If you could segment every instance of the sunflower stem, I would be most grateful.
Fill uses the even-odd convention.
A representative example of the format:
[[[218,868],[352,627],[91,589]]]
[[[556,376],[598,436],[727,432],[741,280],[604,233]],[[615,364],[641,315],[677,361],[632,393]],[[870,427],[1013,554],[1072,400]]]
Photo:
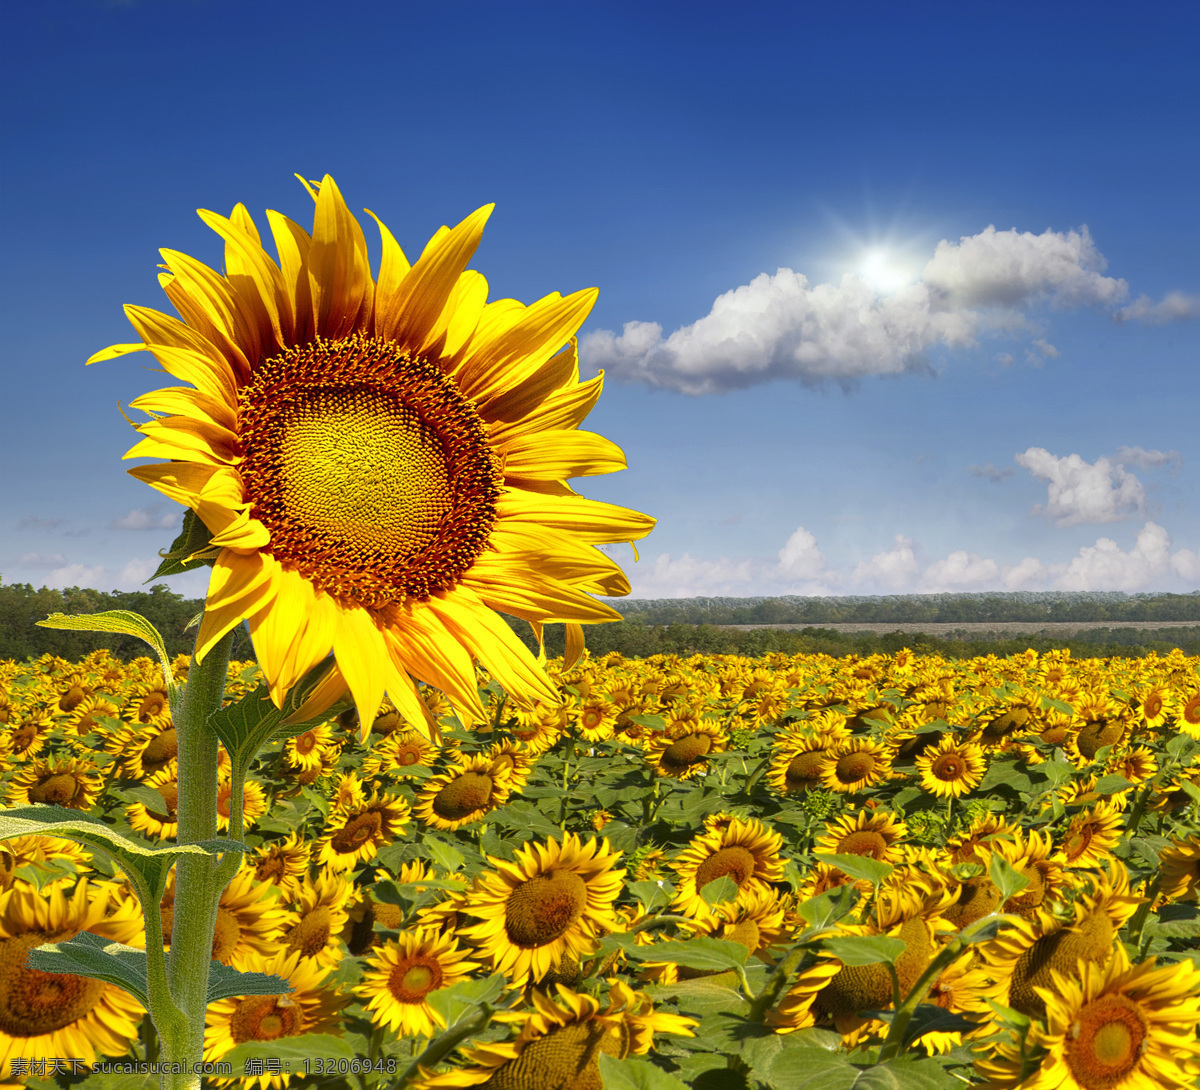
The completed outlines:
[[[431,1068],[451,1053],[460,1042],[485,1028],[491,1019],[494,1009],[489,1003],[483,1003],[476,1017],[459,1023],[432,1041],[412,1063],[395,1085],[400,1088],[406,1085],[416,1076],[421,1065]]]
[[[162,1090],[199,1090],[201,1079],[193,1070],[203,1057],[205,1016],[208,1002],[208,984],[217,911],[228,869],[207,855],[185,855],[177,862],[171,950],[167,966],[167,980],[171,996],[186,1020],[186,1031],[163,1041],[165,1060],[183,1064],[182,1072],[160,1076]],[[212,647],[201,663],[193,658],[176,725],[178,741],[178,764],[177,843],[182,845],[216,838],[217,824],[218,739],[208,724],[208,718],[222,707],[227,669],[234,633],[230,632]]]

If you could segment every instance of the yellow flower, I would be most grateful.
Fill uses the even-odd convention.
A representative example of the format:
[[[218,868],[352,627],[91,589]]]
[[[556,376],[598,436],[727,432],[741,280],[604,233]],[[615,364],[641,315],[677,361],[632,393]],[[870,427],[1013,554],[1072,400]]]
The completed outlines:
[[[352,893],[349,878],[332,871],[323,871],[313,880],[303,882],[296,897],[297,909],[289,913],[283,925],[279,942],[282,947],[299,951],[302,957],[314,959],[323,966],[333,967],[342,959],[342,951],[337,939],[350,917],[346,907]]]
[[[164,290],[184,321],[137,306],[125,310],[143,342],[114,346],[93,356],[90,363],[147,348],[171,375],[191,385],[158,390],[131,403],[152,416],[128,456],[168,459],[130,472],[193,511],[210,534],[214,566],[195,654],[199,661],[237,624],[248,619],[258,662],[276,702],[332,652],[335,664],[310,702],[319,712],[349,689],[365,733],[385,695],[410,724],[435,724],[412,679],[435,685],[450,697],[460,718],[483,720],[472,659],[483,663],[515,703],[558,702],[558,692],[499,612],[533,623],[566,622],[581,645],[581,625],[620,618],[592,595],[627,595],[629,581],[594,545],[639,539],[654,525],[645,515],[575,495],[565,479],[623,469],[625,457],[612,442],[578,428],[600,393],[602,377],[580,384],[573,337],[597,298],[593,288],[526,306],[509,299],[486,304],[487,282],[467,267],[493,206],[483,206],[452,229],[441,228],[412,266],[382,223],[382,263],[373,277],[361,228],[329,175],[307,187],[316,204],[312,235],[277,213],[268,213],[279,262],[264,251],[256,226],[242,204],[228,218],[203,210],[200,218],[225,240],[225,276],[182,253],[165,250]]]
[[[126,808],[126,818],[131,828],[161,839],[174,839],[177,834],[177,819],[176,808],[178,797],[178,786],[175,769],[163,769],[146,780],[145,786],[158,792],[162,799],[162,805],[134,803]]]
[[[397,797],[375,794],[361,805],[345,810],[334,810],[330,815],[325,834],[314,843],[312,851],[315,863],[341,871],[350,870],[359,863],[374,858],[379,848],[391,842],[394,837],[409,821],[410,811],[408,803]]]
[[[13,1060],[55,1056],[76,1057],[92,1063],[97,1053],[109,1056],[125,1054],[136,1036],[143,1009],[124,989],[97,979],[66,974],[47,973],[28,967],[28,951],[44,943],[69,941],[85,930],[105,933],[104,918],[114,887],[90,884],[85,877],[68,897],[60,885],[40,891],[21,884],[0,893],[0,1075]],[[115,940],[129,942],[127,934]]]
[[[488,757],[479,755],[462,756],[446,773],[430,778],[418,795],[415,813],[418,819],[431,827],[451,831],[480,820],[490,811],[507,803],[511,790],[509,776],[496,770]]]
[[[439,1028],[444,1028],[445,1020],[427,1001],[428,993],[450,986],[467,977],[479,964],[466,960],[467,951],[461,951],[452,935],[439,936],[429,931],[402,933],[396,942],[389,941],[366,960],[358,994],[368,1000],[367,1006],[373,1023],[403,1037],[416,1036],[432,1037]]]
[[[293,899],[308,869],[311,847],[299,832],[292,832],[283,840],[262,845],[247,857],[247,866],[252,869],[256,882],[273,884],[279,888],[282,900],[289,901]]]
[[[937,746],[924,752],[916,758],[915,765],[920,775],[920,786],[940,798],[955,798],[970,793],[980,784],[986,768],[982,747],[972,743],[958,741],[953,735],[948,733],[943,735]]]
[[[257,883],[252,872],[244,868],[236,874],[221,894],[214,930],[212,959],[244,970],[247,958],[254,953],[266,955],[277,948],[279,934],[287,915],[273,894],[274,888],[270,883]],[[173,870],[160,908],[164,943],[169,946],[173,929],[175,898],[175,874]]]
[[[321,985],[331,970],[310,959],[302,959],[299,952],[280,949],[270,954],[249,953],[239,967],[244,971],[282,976],[291,986],[291,991],[282,995],[257,995],[223,998],[208,1005],[206,1016],[203,1059],[218,1061],[238,1045],[248,1041],[272,1042],[287,1037],[318,1033],[339,1033],[341,1029],[338,1013],[346,1000]],[[243,1078],[239,1072],[235,1078],[212,1077],[215,1084],[235,1086],[241,1090],[276,1090],[287,1085],[291,1074],[267,1074]]]
[[[102,782],[95,765],[87,758],[65,757],[53,757],[46,760],[36,760],[26,765],[9,783],[7,794],[8,805],[49,804],[85,811],[89,810],[101,790]]]
[[[783,838],[756,819],[742,820],[733,817],[724,827],[708,830],[694,838],[690,845],[671,864],[679,879],[674,906],[681,913],[708,921],[716,913],[704,900],[700,891],[711,882],[727,875],[738,888],[738,893],[767,892],[771,883],[781,880],[784,862],[779,853]]]
[[[1107,859],[1121,839],[1123,824],[1121,813],[1111,802],[1100,802],[1090,809],[1081,811],[1072,818],[1065,832],[1059,849],[1066,864],[1072,867],[1087,867],[1097,865]]]
[[[1154,957],[1133,967],[1123,947],[1118,943],[1105,960],[1084,964],[1069,973],[1052,972],[1052,985],[1036,989],[1046,1007],[1046,1029],[1035,1031],[1036,1042],[1049,1052],[1039,1071],[1021,1086],[1033,1090],[1150,1090],[1194,1087],[1200,1077],[1200,1045],[1195,1036],[1200,1013],[1200,973],[1188,959],[1156,969]]]
[[[706,718],[694,722],[682,733],[673,738],[664,734],[656,738],[647,747],[645,760],[657,776],[685,780],[702,774],[708,767],[707,756],[714,752],[724,752],[728,740],[718,720]]]
[[[830,790],[844,794],[857,792],[883,779],[891,771],[891,759],[885,746],[868,738],[856,737],[840,744],[826,754],[821,766],[821,777],[823,785]]]
[[[516,982],[540,981],[568,952],[578,958],[590,953],[598,937],[618,927],[611,907],[621,889],[624,870],[614,870],[620,854],[611,852],[607,840],[583,844],[575,834],[565,833],[561,847],[555,839],[517,850],[514,863],[488,856],[488,862],[497,870],[480,874],[466,902],[467,911],[483,922],[458,930],[461,937],[476,944],[479,954],[489,958],[495,971],[502,972]]]
[[[1168,901],[1196,900],[1200,892],[1200,836],[1194,835],[1182,840],[1176,839],[1159,853],[1160,864],[1159,873],[1161,896]]]
[[[825,853],[869,856],[884,863],[896,863],[901,857],[901,845],[908,835],[907,825],[889,812],[881,810],[874,811],[864,808],[830,822],[823,835],[815,841],[814,850]]]

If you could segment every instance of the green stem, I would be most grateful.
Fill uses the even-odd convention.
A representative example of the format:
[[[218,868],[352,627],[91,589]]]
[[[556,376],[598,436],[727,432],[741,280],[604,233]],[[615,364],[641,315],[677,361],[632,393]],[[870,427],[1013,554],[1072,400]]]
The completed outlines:
[[[187,1027],[183,1040],[166,1041],[165,1060],[184,1063],[188,1072],[161,1076],[161,1090],[200,1090],[201,1078],[191,1068],[202,1059],[208,984],[217,911],[221,893],[227,881],[228,859],[223,866],[207,855],[184,855],[177,862],[171,950],[167,968],[167,979],[172,999],[182,1013]],[[177,843],[188,844],[216,838],[217,811],[218,740],[206,721],[222,706],[233,631],[211,648],[201,664],[193,659],[176,723],[178,747]]]
[[[807,954],[806,948],[800,947],[788,953],[777,965],[761,991],[751,1002],[747,1016],[747,1022],[762,1022],[767,1011],[773,1007],[792,974],[799,966]]]
[[[431,1068],[447,1056],[461,1041],[482,1030],[492,1018],[493,1008],[487,1003],[481,1005],[478,1015],[474,1018],[459,1024],[430,1043],[404,1073],[396,1085],[402,1087],[418,1074],[418,1068],[422,1065]]]

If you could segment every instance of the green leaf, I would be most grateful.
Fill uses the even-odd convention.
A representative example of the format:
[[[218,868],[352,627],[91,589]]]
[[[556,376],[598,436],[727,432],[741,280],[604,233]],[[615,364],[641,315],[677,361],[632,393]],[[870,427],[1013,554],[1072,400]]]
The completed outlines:
[[[921,1037],[931,1032],[969,1033],[979,1028],[978,1022],[974,1022],[953,1011],[929,1004],[922,1003],[916,1007],[904,1035],[904,1043],[906,1048]]]
[[[1009,862],[1000,855],[993,852],[989,866],[989,875],[992,881],[1000,891],[1002,904],[1029,885],[1029,879],[1015,870]]]
[[[648,914],[669,905],[673,894],[673,888],[666,884],[651,880],[632,882],[626,887],[642,905]]]
[[[72,616],[54,612],[44,620],[35,622],[37,626],[55,629],[124,634],[143,640],[154,650],[159,659],[172,713],[178,715],[179,686],[175,683],[172,666],[162,636],[151,622],[136,612],[121,610],[112,610],[89,615]]]
[[[833,926],[851,912],[859,899],[861,893],[852,885],[845,885],[825,892],[800,904],[797,909],[800,916],[815,930],[821,930]]]
[[[737,896],[739,886],[727,875],[723,875],[705,884],[699,892],[701,897],[709,907],[732,900]]]
[[[210,963],[207,996],[209,1004],[223,998],[256,995],[286,995],[293,990],[291,983],[283,977],[259,972],[242,972],[215,960]]]
[[[1046,780],[1050,788],[1058,788],[1070,780],[1075,772],[1074,766],[1067,761],[1051,760],[1032,767],[1029,772],[1031,779]]]
[[[701,971],[721,971],[743,968],[750,953],[745,946],[728,940],[698,937],[681,941],[671,941],[645,946],[627,948],[625,952],[628,958],[643,961],[667,962]]]
[[[82,932],[72,940],[40,946],[29,951],[29,967],[42,972],[69,974],[102,980],[120,987],[134,997],[145,1007],[149,1007],[149,997],[145,951],[107,940],[89,932]]]
[[[1098,781],[1094,789],[1097,794],[1107,796],[1125,791],[1135,786],[1132,782],[1119,773],[1103,775]]]
[[[245,1072],[245,1060],[280,1058],[283,1062],[285,1071],[289,1070],[294,1075],[303,1075],[305,1071],[305,1060],[309,1060],[315,1070],[315,1060],[347,1060],[352,1062],[358,1055],[353,1044],[344,1038],[326,1034],[303,1034],[290,1037],[281,1037],[271,1041],[246,1041],[218,1059],[231,1064],[234,1075],[239,1076]]]
[[[982,781],[976,789],[977,794],[985,795],[997,787],[1006,787],[1022,795],[1028,795],[1032,790],[1032,782],[1026,772],[1017,768],[1015,759],[997,757],[992,760]]]
[[[448,873],[453,873],[463,866],[465,858],[462,852],[452,845],[434,836],[426,834],[422,839],[422,845],[427,850],[432,861],[436,866]]]
[[[814,1049],[792,1049],[779,1052],[772,1061],[764,1081],[774,1090],[944,1090],[961,1084],[949,1075],[936,1060],[902,1057],[871,1067],[855,1065],[845,1058]]]
[[[446,1020],[447,1031],[452,1029],[484,1003],[493,1003],[504,991],[508,983],[503,975],[498,973],[484,979],[471,979],[462,981],[452,986],[428,993],[425,1001]]]
[[[489,820],[521,833],[532,834],[541,837],[553,837],[561,841],[564,835],[562,829],[550,821],[530,803],[522,800],[516,800],[493,811],[488,815]]]
[[[597,1058],[603,1086],[607,1090],[687,1090],[687,1086],[672,1075],[648,1061],[640,1058],[619,1059],[602,1051]]]
[[[907,944],[903,940],[887,936],[838,936],[822,940],[822,945],[831,954],[847,966],[857,966],[881,963],[894,964],[907,948]]]
[[[1043,695],[1040,699],[1041,706],[1043,710],[1055,710],[1068,715],[1074,715],[1074,708],[1069,704],[1059,700]]]
[[[170,550],[158,552],[162,561],[153,575],[146,582],[166,576],[178,574],[196,569],[203,566],[212,566],[218,551],[211,544],[211,532],[189,507],[184,513],[181,532],[172,543]],[[198,553],[212,555],[195,558]]]
[[[185,854],[213,855],[233,851],[244,852],[245,845],[229,840],[213,840],[193,844],[152,847],[116,833],[100,819],[89,814],[56,806],[34,805],[0,811],[0,840],[29,835],[56,836],[80,843],[111,858],[139,885],[138,892],[143,904],[158,905],[165,891],[170,869],[178,857]]]
[[[876,887],[893,872],[893,866],[868,856],[850,854],[814,853],[814,858],[837,868],[856,880],[866,880]]]
[[[630,721],[656,732],[665,732],[666,722],[662,716],[656,714],[643,714],[637,715],[629,716]]]

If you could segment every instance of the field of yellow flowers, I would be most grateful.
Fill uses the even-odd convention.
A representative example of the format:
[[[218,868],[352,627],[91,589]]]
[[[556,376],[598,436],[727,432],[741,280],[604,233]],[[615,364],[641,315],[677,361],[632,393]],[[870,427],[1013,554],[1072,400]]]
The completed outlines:
[[[357,1089],[488,1087],[497,1090],[931,1089],[964,1086],[1137,1090],[1194,1086],[1200,1071],[1200,817],[1200,660],[1178,653],[1141,659],[1073,660],[1067,652],[956,660],[903,652],[882,657],[584,657],[571,671],[549,662],[564,704],[518,712],[485,674],[478,679],[490,727],[466,732],[439,691],[421,690],[442,731],[431,740],[384,706],[361,745],[353,711],[261,751],[245,789],[246,859],[222,897],[212,957],[228,966],[286,977],[290,994],[221,999],[209,1006],[204,1059],[227,1065],[213,1085]],[[105,941],[145,947],[140,909],[121,872],[68,841],[29,836],[0,844],[0,1077],[33,1087],[133,1090],[158,1083],[137,1068],[157,1058],[141,1007],[115,983],[30,969],[27,951],[89,932]],[[176,835],[176,740],[158,663],[96,653],[81,661],[0,662],[0,769],[5,806],[47,804],[90,813],[131,838],[167,842]],[[258,685],[255,664],[230,664],[227,703]],[[173,890],[162,903],[163,936],[170,942]]]

